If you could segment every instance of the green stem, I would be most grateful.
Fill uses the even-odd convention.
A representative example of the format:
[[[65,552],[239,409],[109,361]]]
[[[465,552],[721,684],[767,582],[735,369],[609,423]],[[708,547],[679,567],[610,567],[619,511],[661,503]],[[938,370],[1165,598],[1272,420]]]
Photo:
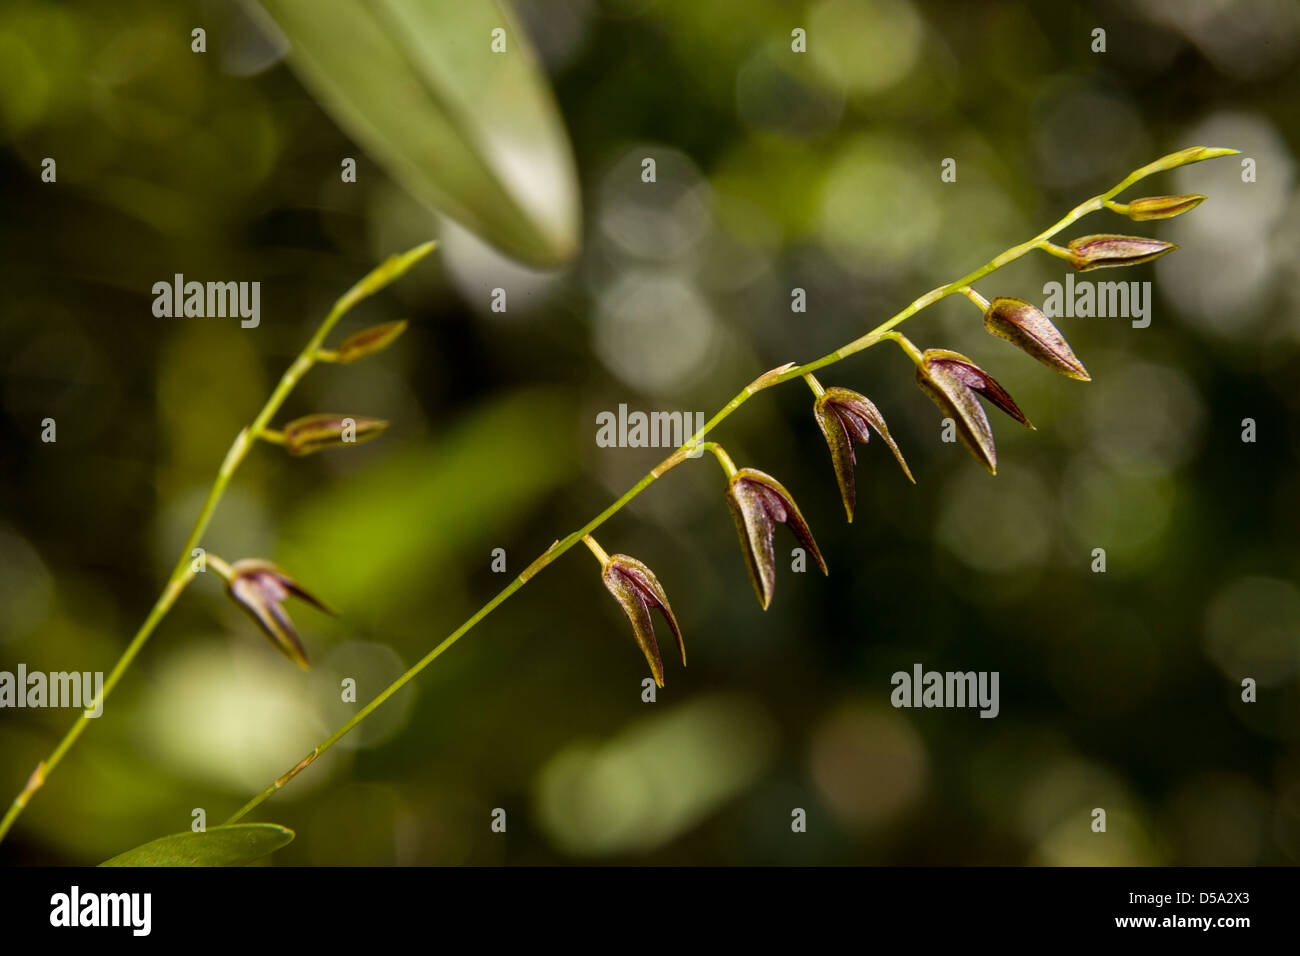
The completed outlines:
[[[434,243],[426,243],[406,253],[391,258],[370,273],[338,299],[300,354],[282,376],[272,393],[251,424],[240,431],[229,448],[162,592],[148,616],[107,677],[100,693],[89,709],[97,711],[194,575],[193,554],[233,476],[257,440],[267,435],[270,422],[298,383],[315,363],[322,343],[343,315],[357,302],[393,281],[433,249]],[[90,718],[84,712],[47,758],[41,761],[0,822],[0,842],[5,837],[34,794],[43,784],[84,731]],[[229,578],[229,567],[219,558],[208,557],[221,576]]]
[[[908,338],[898,331],[894,330],[885,333],[881,336],[881,340],[889,340],[895,342],[902,350],[916,365],[920,366],[924,361],[922,352]]]
[[[607,567],[610,561],[609,555],[599,544],[594,537],[590,535],[585,535],[582,540],[601,565],[603,569]]]
[[[187,551],[181,572],[170,579],[147,617],[105,680],[99,693],[47,757],[39,763],[21,792],[15,797],[0,824],[0,841],[4,838],[37,790],[41,787],[88,726],[91,713],[102,714],[103,703],[117,684],[158,624],[167,613],[195,575]]]
[[[973,283],[1034,250],[1084,216],[1102,208],[1112,198],[1144,177],[1188,163],[1237,151],[1213,148],[1194,158],[1185,158],[1187,151],[1171,154],[1135,171],[1107,192],[1085,201],[1035,237],[1009,249],[959,279],[931,290],[866,334],[835,351],[802,365],[789,365],[760,376],[725,405],[686,442],[586,525],[555,543],[497,595],[335,731],[302,760],[238,810],[225,823],[236,823],[259,806],[429,665],[531,579],[627,505],[657,479],[703,448],[703,438],[760,390],[806,375],[814,383],[811,373],[891,338],[902,345],[906,340],[891,331],[913,315],[952,294],[967,291]],[[720,447],[710,442],[715,455]]]
[[[1068,249],[1047,241],[1038,243],[1037,248],[1055,257],[1071,263],[1072,265],[1076,264],[1077,257]]]
[[[982,313],[986,313],[991,303],[974,289],[967,286],[957,291],[965,295]]]
[[[299,362],[290,369],[297,373],[290,381],[288,372],[253,424],[240,431],[227,452],[213,484],[181,550],[176,564],[152,610],[115,665],[90,709],[98,710],[193,576],[193,553],[231,479],[246,456],[258,433],[259,421],[264,425],[279,407],[309,365],[299,370]],[[37,789],[41,787],[88,726],[88,719],[84,711],[47,758],[41,761],[25,787],[14,800],[0,824],[0,842],[5,837]]]
[[[721,445],[715,442],[704,442],[696,447],[710,452],[714,455],[725,474],[728,479],[734,476],[738,470],[734,462],[729,455]]]
[[[207,565],[213,569],[224,581],[229,582],[233,576],[234,572],[229,563],[218,556],[214,554],[208,553],[205,558]]]

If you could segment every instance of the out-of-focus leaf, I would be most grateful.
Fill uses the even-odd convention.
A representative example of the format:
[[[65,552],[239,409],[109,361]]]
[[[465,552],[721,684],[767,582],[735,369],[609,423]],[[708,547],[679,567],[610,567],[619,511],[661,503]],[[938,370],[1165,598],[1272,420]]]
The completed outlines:
[[[525,34],[506,4],[495,0],[259,0],[290,44],[289,62],[333,118],[413,196],[456,219],[512,256],[538,266],[559,265],[576,253],[580,230],[579,200],[573,159],[561,119]],[[494,30],[504,30],[505,52],[493,52]]]
[[[281,565],[293,568],[349,620],[388,598],[428,590],[449,564],[462,565],[478,546],[511,548],[520,518],[545,495],[568,480],[577,465],[573,449],[574,406],[558,391],[529,389],[491,402],[429,441],[397,449],[371,469],[328,484],[289,513],[282,527]],[[511,553],[511,570],[521,570],[533,556]],[[394,441],[401,441],[401,422],[393,422]]]
[[[289,844],[295,837],[294,831],[276,824],[258,823],[214,827],[204,832],[184,832],[161,837],[113,857],[100,865],[106,867],[176,867],[237,866],[253,862]]]
[[[753,700],[735,695],[720,694],[696,698],[637,719],[605,742],[573,742],[554,755],[539,772],[534,786],[535,816],[541,833],[565,853],[592,857],[650,852],[684,835],[759,781],[778,750],[779,728],[770,715]],[[574,799],[582,799],[583,813],[571,813]]]

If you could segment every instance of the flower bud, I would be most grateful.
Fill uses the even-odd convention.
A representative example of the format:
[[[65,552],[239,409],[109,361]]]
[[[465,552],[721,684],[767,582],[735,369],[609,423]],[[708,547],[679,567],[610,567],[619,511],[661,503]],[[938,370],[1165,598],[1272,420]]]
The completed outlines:
[[[436,241],[428,241],[408,251],[390,256],[383,262],[351,287],[335,304],[332,311],[332,315],[340,315],[355,306],[361,300],[376,293],[402,276],[411,268],[436,248]]]
[[[1011,297],[997,297],[990,302],[984,316],[984,326],[989,333],[1012,343],[1042,363],[1068,377],[1082,381],[1090,381],[1090,376],[1059,331],[1043,312],[1026,301]]]
[[[1197,146],[1186,148],[1167,155],[1149,164],[1134,174],[1133,181],[1139,178],[1138,174],[1147,175],[1157,172],[1170,170],[1185,165],[1223,156],[1238,154],[1239,150],[1230,148]]]
[[[787,490],[771,476],[752,468],[741,468],[728,480],[726,499],[734,519],[752,583],[761,606],[767,610],[772,598],[775,579],[775,562],[773,536],[775,523],[785,523],[813,557],[824,574],[828,574],[828,569],[804,518]]]
[[[1198,194],[1188,194],[1184,195],[1145,197],[1133,200],[1121,206],[1120,210],[1132,220],[1141,221],[1172,218],[1193,209],[1206,199],[1206,196]]]
[[[384,349],[403,333],[408,324],[404,319],[380,324],[357,332],[346,338],[334,352],[334,361],[341,363],[349,363]]]
[[[1001,410],[1029,428],[1034,428],[1002,386],[965,356],[948,350],[930,349],[922,353],[922,360],[917,366],[916,377],[918,384],[956,425],[959,438],[970,453],[992,474],[996,474],[996,450],[988,420],[975,393],[980,394]]]
[[[910,481],[915,481],[881,414],[875,405],[864,396],[845,388],[833,387],[826,389],[817,399],[814,406],[814,415],[831,451],[834,468],[849,522],[853,520],[855,504],[855,442],[866,444],[870,437],[870,427],[874,429],[890,448],[903,471]]]
[[[306,455],[327,448],[359,443],[376,437],[388,427],[387,421],[362,417],[351,417],[334,414],[317,414],[297,419],[289,423],[283,430],[284,445],[290,454],[297,456]]]
[[[270,562],[246,558],[230,565],[231,574],[227,586],[228,594],[249,614],[281,652],[304,668],[308,666],[306,655],[295,629],[282,604],[291,593],[326,613],[333,614],[332,610],[306,591],[294,580]]]
[[[1068,243],[1072,263],[1080,272],[1097,268],[1129,266],[1149,261],[1178,247],[1173,244],[1149,238],[1110,234],[1100,234],[1076,238]]]
[[[657,686],[663,687],[663,664],[649,612],[650,607],[656,608],[662,613],[674,635],[685,666],[686,659],[682,635],[663,588],[654,574],[644,563],[623,554],[615,554],[604,564],[602,579],[606,587],[622,607],[632,626],[636,640],[648,662]]]

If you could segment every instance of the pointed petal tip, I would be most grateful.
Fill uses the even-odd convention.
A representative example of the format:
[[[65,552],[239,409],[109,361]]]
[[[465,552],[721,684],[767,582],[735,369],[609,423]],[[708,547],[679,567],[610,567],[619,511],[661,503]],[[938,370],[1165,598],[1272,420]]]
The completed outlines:
[[[650,649],[645,649],[645,656],[651,670],[651,674],[657,685],[661,688],[664,684],[664,671],[661,657],[659,655],[657,643],[652,652]]]
[[[1225,147],[1193,146],[1171,153],[1152,164],[1160,169],[1172,169],[1185,165],[1224,156],[1238,154],[1240,150]]]
[[[322,612],[334,617],[340,617],[340,612],[320,598],[307,590],[294,579],[282,572],[278,572],[283,584],[292,594]]]

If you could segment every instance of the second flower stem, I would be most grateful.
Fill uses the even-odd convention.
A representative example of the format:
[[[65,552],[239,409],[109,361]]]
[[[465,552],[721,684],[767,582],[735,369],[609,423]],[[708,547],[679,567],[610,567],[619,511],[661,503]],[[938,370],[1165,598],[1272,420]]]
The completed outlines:
[[[0,842],[4,839],[36,791],[41,787],[88,726],[90,711],[100,711],[106,699],[195,574],[194,554],[229,483],[257,440],[269,435],[269,424],[296,386],[316,362],[322,344],[342,316],[361,299],[377,291],[402,274],[435,248],[431,241],[388,260],[357,283],[337,300],[295,360],[285,372],[252,423],[238,433],[228,450],[169,577],[151,611],[106,678],[100,692],[47,757],[39,763],[0,821]]]

